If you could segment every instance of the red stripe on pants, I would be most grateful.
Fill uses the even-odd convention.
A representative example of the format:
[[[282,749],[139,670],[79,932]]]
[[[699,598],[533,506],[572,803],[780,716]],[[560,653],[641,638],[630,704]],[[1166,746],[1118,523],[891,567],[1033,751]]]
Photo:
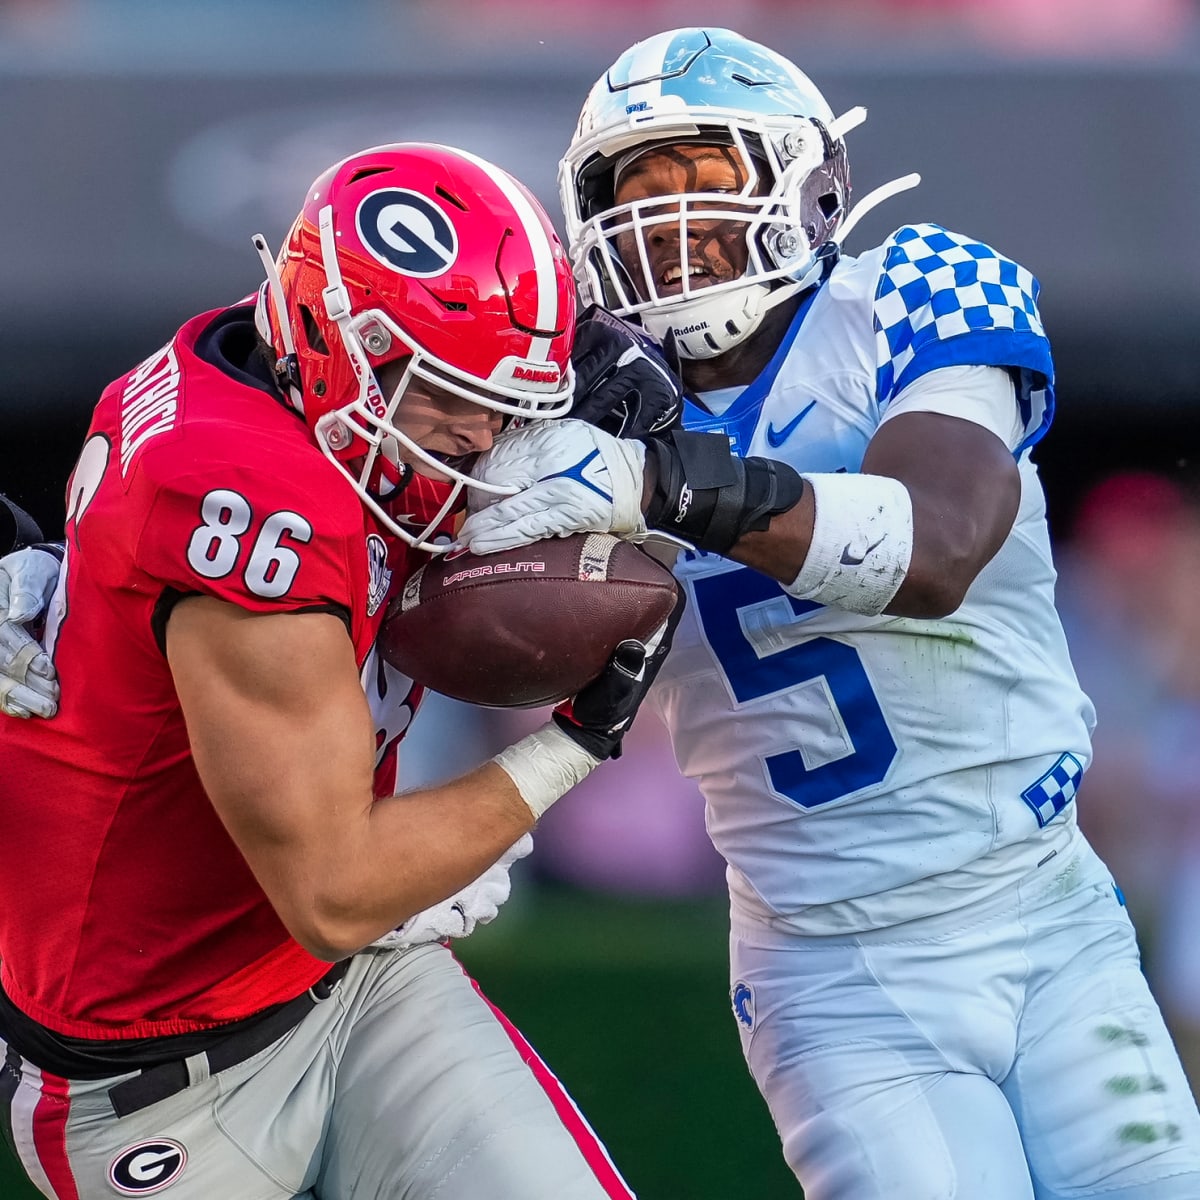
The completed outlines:
[[[607,1152],[559,1080],[515,1026],[484,994],[476,981],[468,977],[473,987],[498,1021],[550,1100],[559,1118],[576,1143],[597,1180],[612,1200],[637,1200],[635,1195],[621,1177],[609,1158]]]
[[[70,1106],[68,1081],[43,1070],[41,1093],[32,1117],[32,1132],[36,1153],[57,1200],[79,1200],[78,1191],[66,1152],[66,1126]]]

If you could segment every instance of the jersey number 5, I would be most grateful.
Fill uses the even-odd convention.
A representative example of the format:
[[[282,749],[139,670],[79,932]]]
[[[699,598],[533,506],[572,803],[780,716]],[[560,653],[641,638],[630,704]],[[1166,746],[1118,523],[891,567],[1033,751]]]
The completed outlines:
[[[763,654],[748,638],[742,616],[750,609],[771,602],[787,602],[796,617],[821,606],[789,596],[778,583],[748,567],[694,580],[696,608],[706,638],[738,705],[823,680],[832,721],[842,728],[852,749],[841,757],[808,768],[799,748],[764,757],[764,763],[773,791],[805,809],[810,809],[883,781],[898,750],[858,653],[852,646],[821,635]]]
[[[206,494],[201,503],[201,524],[193,531],[187,547],[187,561],[192,570],[206,579],[222,579],[233,572],[241,557],[243,536],[250,530],[254,517],[250,504],[240,493],[229,489],[216,489]],[[267,516],[253,542],[243,573],[243,581],[250,592],[263,598],[276,599],[286,595],[294,582],[300,566],[299,554],[283,542],[285,538],[299,544],[308,543],[312,537],[312,526],[303,516],[291,511],[277,511]]]

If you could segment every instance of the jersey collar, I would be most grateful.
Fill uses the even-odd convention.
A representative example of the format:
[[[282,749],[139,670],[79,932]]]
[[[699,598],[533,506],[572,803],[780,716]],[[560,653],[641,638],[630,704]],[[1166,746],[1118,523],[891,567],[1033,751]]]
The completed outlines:
[[[685,430],[700,432],[723,432],[727,434],[736,455],[745,456],[766,399],[770,393],[814,300],[824,287],[823,281],[810,290],[803,300],[771,359],[759,374],[721,415],[712,414],[690,399],[684,402],[683,423]]]

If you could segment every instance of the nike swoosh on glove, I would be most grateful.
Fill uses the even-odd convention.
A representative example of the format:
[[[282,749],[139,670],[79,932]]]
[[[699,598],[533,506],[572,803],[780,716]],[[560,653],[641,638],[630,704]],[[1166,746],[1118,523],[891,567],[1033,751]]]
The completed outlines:
[[[491,867],[472,883],[446,900],[412,916],[400,926],[375,941],[372,946],[389,949],[405,948],[426,943],[469,936],[479,924],[490,923],[498,914],[498,910],[509,898],[511,887],[510,870],[514,863],[531,852],[533,845],[532,835],[525,834]]]
[[[542,538],[584,532],[607,532],[633,541],[645,537],[647,530],[641,507],[644,482],[646,451],[642,441],[616,438],[598,428],[578,420],[539,421],[501,435],[476,463],[471,474],[485,483],[519,487],[517,494],[499,498],[475,488],[468,489],[471,511],[460,530],[457,543],[476,554],[488,554],[524,545]]]
[[[52,552],[29,547],[0,558],[0,713],[21,718],[39,717],[50,718],[57,713],[60,694],[55,669],[48,655],[25,627],[44,613],[56,586],[61,563]]]

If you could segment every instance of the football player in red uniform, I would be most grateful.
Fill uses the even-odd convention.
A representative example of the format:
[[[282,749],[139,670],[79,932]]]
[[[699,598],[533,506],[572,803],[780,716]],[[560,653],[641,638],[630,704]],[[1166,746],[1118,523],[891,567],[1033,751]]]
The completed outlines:
[[[395,796],[395,752],[422,691],[371,653],[389,599],[418,562],[447,545],[471,461],[509,420],[557,417],[571,404],[572,276],[547,218],[525,188],[492,164],[440,146],[379,147],[340,162],[315,181],[276,264],[256,238],[269,280],[254,299],[197,317],[103,394],[67,491],[66,559],[48,617],[46,643],[64,687],[55,721],[0,721],[0,1033],[8,1051],[0,1078],[0,1125],[37,1188],[58,1200],[165,1192],[182,1200],[437,1196],[447,1200],[626,1197],[629,1192],[569,1100],[516,1032],[486,1004],[442,943],[403,937],[406,929],[515,853],[542,811],[614,750],[660,656],[636,642],[559,718],[467,775],[437,787]]]

